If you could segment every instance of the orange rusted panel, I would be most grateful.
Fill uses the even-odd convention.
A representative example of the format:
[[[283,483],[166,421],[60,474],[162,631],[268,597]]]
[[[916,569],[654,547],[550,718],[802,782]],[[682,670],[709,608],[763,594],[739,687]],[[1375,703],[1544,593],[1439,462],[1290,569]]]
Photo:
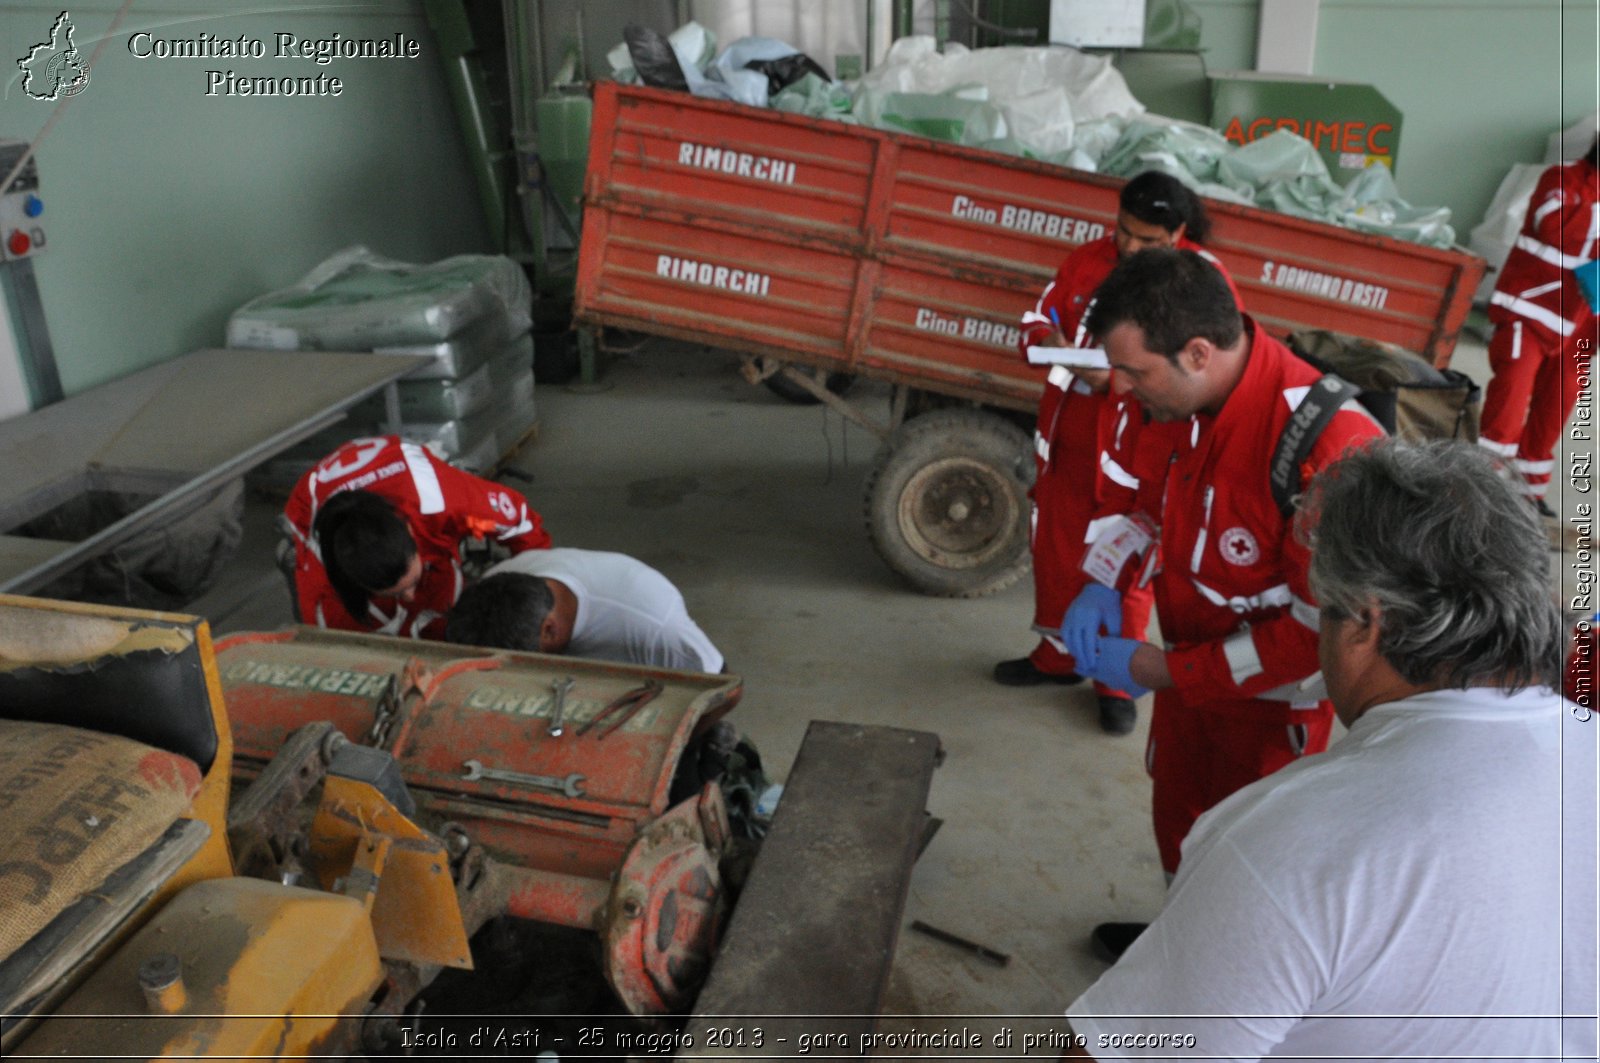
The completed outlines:
[[[579,319],[826,366],[1019,409],[1033,407],[1044,375],[995,340],[995,328],[1013,327],[1070,250],[1111,230],[1122,180],[899,134],[696,98],[685,94],[597,82],[576,304]],[[1235,276],[1248,310],[1276,334],[1300,328],[1324,328],[1396,344],[1446,365],[1483,267],[1481,259],[1232,204],[1209,202],[1215,228],[1209,245]]]
[[[638,829],[666,811],[673,771],[697,723],[731,709],[740,692],[738,679],[535,654],[501,653],[446,644],[300,627],[268,634],[244,633],[219,640],[216,655],[242,775],[260,770],[293,731],[307,723],[328,719],[351,740],[392,752],[430,830],[454,820],[495,856],[519,867],[602,880],[617,870]],[[618,728],[579,731],[618,696],[637,689],[652,678],[662,689]],[[494,776],[503,772],[559,778],[579,776],[571,795]],[[565,701],[563,734],[550,736],[554,679],[574,680]],[[467,778],[474,760],[485,774]]]

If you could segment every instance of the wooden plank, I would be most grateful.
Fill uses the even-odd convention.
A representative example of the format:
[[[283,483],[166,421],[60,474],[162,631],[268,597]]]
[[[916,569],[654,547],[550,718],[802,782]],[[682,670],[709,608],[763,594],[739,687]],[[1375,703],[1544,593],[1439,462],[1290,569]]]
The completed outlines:
[[[790,774],[779,809],[739,901],[688,1030],[696,1036],[694,1056],[747,1057],[793,1055],[801,1035],[838,1037],[823,1054],[856,1054],[859,1035],[873,1031],[889,975],[912,870],[923,835],[931,776],[941,754],[937,734],[896,728],[812,721]],[[710,1028],[744,1032],[742,1043],[707,1044],[701,1033]]]

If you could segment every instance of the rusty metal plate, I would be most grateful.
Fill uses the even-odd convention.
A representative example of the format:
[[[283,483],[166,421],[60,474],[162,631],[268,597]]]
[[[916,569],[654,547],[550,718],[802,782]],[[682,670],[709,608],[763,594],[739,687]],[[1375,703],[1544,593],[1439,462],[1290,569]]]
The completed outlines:
[[[674,769],[698,722],[731,709],[741,692],[738,679],[536,654],[502,653],[432,642],[300,627],[272,633],[243,633],[219,640],[216,655],[239,763],[248,771],[269,761],[294,730],[308,723],[326,719],[353,741],[389,749],[430,824],[454,820],[493,852],[520,866],[602,879],[616,869],[639,826],[665,812]],[[614,731],[606,724],[578,732],[619,695],[637,689],[653,679],[661,691]],[[578,779],[573,795],[494,777],[494,771]],[[553,679],[571,677],[562,736],[549,735]],[[466,778],[471,760],[487,771],[477,779]]]

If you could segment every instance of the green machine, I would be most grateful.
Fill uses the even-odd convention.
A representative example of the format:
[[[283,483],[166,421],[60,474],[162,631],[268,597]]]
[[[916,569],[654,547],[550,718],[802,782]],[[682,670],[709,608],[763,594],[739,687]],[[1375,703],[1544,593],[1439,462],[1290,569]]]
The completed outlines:
[[[1344,183],[1365,167],[1377,163],[1397,167],[1402,113],[1371,85],[1280,74],[1233,72],[1210,75],[1211,108],[1207,123],[1236,145],[1244,145],[1282,128],[1304,137],[1317,149],[1335,180]]]

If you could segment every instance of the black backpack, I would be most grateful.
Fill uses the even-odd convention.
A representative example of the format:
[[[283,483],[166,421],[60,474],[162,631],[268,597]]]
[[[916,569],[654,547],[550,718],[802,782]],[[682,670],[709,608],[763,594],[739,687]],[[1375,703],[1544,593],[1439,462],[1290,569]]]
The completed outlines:
[[[1412,440],[1460,438],[1470,442],[1477,439],[1482,389],[1465,374],[1450,368],[1438,369],[1418,356],[1394,346],[1324,330],[1303,330],[1289,334],[1287,346],[1298,356],[1324,373],[1284,428],[1271,460],[1269,478],[1274,499],[1285,517],[1293,512],[1293,499],[1301,490],[1300,471],[1329,421],[1345,402],[1354,397],[1389,434]]]

